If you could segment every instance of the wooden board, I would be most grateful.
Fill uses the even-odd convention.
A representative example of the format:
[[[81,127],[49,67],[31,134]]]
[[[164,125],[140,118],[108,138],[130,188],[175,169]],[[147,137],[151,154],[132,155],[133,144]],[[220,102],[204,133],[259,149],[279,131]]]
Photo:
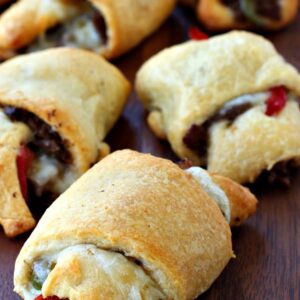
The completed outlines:
[[[232,260],[210,289],[198,299],[219,299],[242,300],[265,299],[280,300],[285,299],[300,300],[300,176],[300,170],[293,179],[290,189],[266,186],[267,187],[254,186],[254,191],[260,202],[257,213],[243,226],[233,231],[233,240],[234,250],[237,258]],[[145,120],[146,113],[133,90],[128,104],[121,118],[109,135],[107,140],[111,145],[113,150],[127,148],[149,153],[174,160],[178,160],[166,142],[158,141],[146,125]],[[187,39],[188,26],[195,23],[193,16],[187,11],[181,8],[177,8],[170,19],[154,34],[138,47],[126,55],[114,62],[126,75],[133,82],[137,71],[143,62],[162,49]],[[28,234],[23,235],[14,240],[8,240],[1,230],[0,235],[0,300],[7,300],[20,299],[13,291],[13,277],[14,261]],[[296,21],[290,27],[285,30],[267,35],[275,44],[277,48],[284,56],[290,62],[300,70],[300,14]]]

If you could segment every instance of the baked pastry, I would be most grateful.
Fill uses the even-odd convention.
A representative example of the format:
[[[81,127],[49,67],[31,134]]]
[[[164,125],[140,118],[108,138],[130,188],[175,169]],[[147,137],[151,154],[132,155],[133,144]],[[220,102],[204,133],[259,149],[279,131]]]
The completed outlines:
[[[276,0],[266,0],[262,1],[256,0],[201,0],[197,1],[189,0],[180,0],[185,4],[195,8],[197,15],[199,19],[207,29],[214,30],[243,29],[251,29],[260,28],[270,30],[276,30],[284,27],[294,20],[298,10],[298,0],[284,0],[280,1]]]
[[[209,172],[217,172],[240,183],[253,182],[263,170],[276,171],[284,183],[288,180],[282,176],[287,172],[286,167],[292,162],[298,165],[300,156],[300,114],[298,100],[300,93],[300,76],[296,69],[285,61],[276,51],[270,42],[256,34],[237,31],[214,37],[206,41],[192,41],[163,51],[146,62],[138,72],[136,86],[139,97],[150,111],[148,118],[149,125],[158,137],[168,139],[173,149],[179,157],[191,159],[194,164],[207,166]]]
[[[121,55],[139,43],[147,36],[154,32],[170,14],[175,5],[176,0],[154,0],[150,1],[138,0],[124,0],[120,1],[112,0],[93,0],[89,1],[83,0],[53,0],[49,1],[31,0],[20,0],[6,11],[0,18],[0,49],[3,52],[14,51],[13,55],[20,53],[29,52],[57,46],[61,46],[78,47],[92,50],[103,55],[107,58],[112,58]]]
[[[35,222],[27,206],[26,199],[30,200],[36,197],[53,199],[66,189],[69,185],[99,159],[106,155],[109,151],[108,145],[103,142],[104,137],[120,115],[129,93],[129,83],[116,68],[97,55],[83,50],[60,48],[15,58],[2,64],[0,69],[0,183],[2,191],[0,202],[0,223],[4,228],[6,235],[12,237],[32,228]],[[27,193],[27,182],[29,186]]]
[[[205,171],[197,167],[184,171],[171,161],[128,150],[114,152],[105,158],[91,169],[54,202],[44,215],[21,251],[16,261],[14,277],[15,291],[22,297],[29,300],[52,296],[68,300],[91,299],[97,300],[104,299],[193,299],[206,290],[219,275],[233,255],[230,228],[214,199],[220,203],[223,210],[230,215],[230,202],[225,193],[216,185]],[[225,189],[231,190],[233,198],[241,190],[244,196],[242,201],[255,211],[256,199],[249,191],[225,179]],[[198,180],[203,181],[200,185]]]

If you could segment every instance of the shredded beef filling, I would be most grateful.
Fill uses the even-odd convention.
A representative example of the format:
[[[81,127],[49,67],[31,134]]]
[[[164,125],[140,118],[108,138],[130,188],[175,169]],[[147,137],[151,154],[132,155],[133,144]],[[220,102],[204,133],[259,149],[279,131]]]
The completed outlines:
[[[24,123],[30,128],[33,134],[33,138],[26,146],[35,153],[37,157],[40,155],[46,155],[58,161],[62,167],[72,163],[72,158],[70,153],[66,147],[66,143],[52,127],[33,114],[25,110],[13,107],[7,106],[3,108],[4,113],[9,117],[11,121],[16,121]],[[40,184],[28,178],[27,180],[28,186],[29,206],[35,217],[40,217],[48,206],[58,197],[58,193],[54,191],[50,182],[46,184]],[[43,201],[39,200],[43,197]]]
[[[219,110],[217,113],[210,118],[204,123],[200,125],[193,124],[190,128],[186,134],[183,139],[184,144],[190,149],[197,152],[201,157],[207,157],[207,152],[209,133],[208,134],[209,129],[213,123],[220,121],[225,120],[232,122],[240,115],[242,114],[253,106],[249,103],[245,103],[243,104],[234,106],[226,111]]]
[[[272,185],[278,185],[286,187],[290,187],[292,178],[295,171],[298,165],[296,161],[294,160],[290,160],[286,161],[282,161],[275,164],[271,170],[266,170],[262,172],[258,179],[259,182],[267,182]]]
[[[262,0],[264,1],[258,0],[222,0],[222,3],[227,6],[234,11],[236,19],[239,21],[243,21],[246,20],[245,14],[243,12],[241,6],[241,2],[246,1],[251,1],[253,4],[255,8],[255,12],[258,16],[277,21],[281,19],[281,15],[280,2],[279,0]]]
[[[25,123],[28,127],[32,130],[34,137],[31,142],[27,145],[34,153],[42,152],[51,157],[53,157],[59,161],[64,164],[72,164],[72,158],[70,153],[65,146],[66,142],[60,136],[52,127],[39,118],[33,114],[25,110],[9,106],[3,108],[4,113],[9,117],[11,121],[17,121]]]
[[[209,129],[214,123],[219,121],[226,120],[230,122],[229,124],[235,121],[236,118],[245,112],[253,106],[252,104],[247,102],[242,104],[234,106],[227,110],[221,109],[214,115],[201,125],[192,124],[192,125],[183,139],[184,144],[190,149],[198,153],[200,157],[204,157],[204,161],[208,160],[207,159],[207,153],[209,137]],[[290,160],[286,161],[282,161],[275,164],[271,170],[266,170],[262,172],[256,182],[266,182],[272,185],[278,184],[282,186],[289,187],[291,183],[292,176],[295,170],[299,164],[294,160]],[[194,165],[188,160],[182,160],[178,164],[182,169],[186,169]],[[299,101],[298,104],[300,105]]]
[[[104,17],[98,12],[94,12],[93,18],[93,22],[95,26],[102,38],[105,44],[106,44],[108,40],[106,24]]]
[[[184,135],[183,141],[186,146],[190,149],[198,153],[201,157],[205,156],[207,152],[208,140],[208,127],[206,121],[205,123],[201,125],[197,125],[193,124],[190,128],[185,136]]]

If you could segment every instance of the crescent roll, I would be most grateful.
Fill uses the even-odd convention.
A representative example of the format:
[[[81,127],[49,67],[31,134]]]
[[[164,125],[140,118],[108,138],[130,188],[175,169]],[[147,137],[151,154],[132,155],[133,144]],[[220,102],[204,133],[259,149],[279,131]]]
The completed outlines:
[[[0,19],[0,51],[5,52],[15,52],[11,55],[39,50],[51,47],[62,46],[77,47],[92,50],[108,58],[112,58],[121,55],[138,44],[146,37],[156,30],[170,14],[175,5],[176,0],[153,0],[149,1],[141,0],[89,0],[53,0],[49,1],[33,0],[20,0],[4,12]]]
[[[260,28],[270,30],[276,30],[285,27],[294,20],[298,11],[298,0],[266,0],[262,1],[256,0],[201,0],[197,1],[189,0],[181,0],[182,3],[195,8],[197,15],[199,19],[207,29],[214,30],[243,29],[251,29]]]
[[[269,171],[269,181],[277,179],[288,184],[287,177],[290,165],[298,165],[300,156],[300,114],[298,100],[300,93],[300,76],[296,69],[285,61],[276,51],[269,41],[255,34],[237,31],[215,37],[205,41],[193,41],[162,51],[144,64],[138,73],[136,86],[139,97],[149,110],[148,123],[158,137],[168,139],[173,149],[179,157],[190,159],[194,164],[207,166],[209,172],[216,172],[241,183],[252,182],[265,170]]]
[[[0,67],[0,183],[2,187],[0,201],[0,223],[4,228],[6,235],[12,237],[33,227],[35,222],[27,206],[26,200],[30,202],[37,197],[42,201],[46,198],[54,199],[93,164],[109,152],[109,146],[102,141],[121,113],[130,90],[129,83],[116,68],[97,55],[83,50],[58,48],[18,57],[4,63]]]
[[[228,222],[230,218],[232,203],[247,203],[251,213],[255,211],[256,199],[249,191],[228,179],[221,177],[217,177],[224,186],[224,190],[214,182],[214,177],[198,167],[190,168],[184,171],[171,161],[128,150],[122,150],[109,155],[91,169],[54,202],[44,215],[32,234],[23,247],[16,261],[14,277],[15,291],[26,300],[41,299],[52,296],[61,299],[77,300],[86,299],[117,299],[121,300],[146,299],[165,299],[184,300],[193,299],[209,288],[233,256],[230,228]],[[226,196],[225,192],[231,190],[230,198]],[[240,196],[235,195],[241,191]]]

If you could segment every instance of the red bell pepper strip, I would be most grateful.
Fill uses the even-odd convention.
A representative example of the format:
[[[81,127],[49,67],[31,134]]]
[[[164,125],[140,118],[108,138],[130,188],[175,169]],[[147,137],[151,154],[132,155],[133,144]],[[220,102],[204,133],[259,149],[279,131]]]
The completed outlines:
[[[54,296],[50,296],[45,298],[44,299],[42,295],[40,295],[34,299],[37,300],[69,300],[65,298],[63,299],[58,298],[60,297]]]
[[[190,27],[189,30],[189,35],[190,39],[195,40],[205,40],[209,38],[209,36],[205,33],[201,31],[196,27]]]
[[[25,145],[21,145],[16,161],[17,164],[18,176],[20,184],[21,191],[23,196],[26,201],[28,200],[28,196],[27,177],[27,173],[32,164],[33,158],[34,160],[34,155],[32,151],[28,149]]]
[[[265,114],[269,116],[272,116],[277,114],[285,107],[287,100],[287,92],[284,86],[279,86],[271,89],[270,90],[270,96],[267,101],[266,104],[266,109]]]

